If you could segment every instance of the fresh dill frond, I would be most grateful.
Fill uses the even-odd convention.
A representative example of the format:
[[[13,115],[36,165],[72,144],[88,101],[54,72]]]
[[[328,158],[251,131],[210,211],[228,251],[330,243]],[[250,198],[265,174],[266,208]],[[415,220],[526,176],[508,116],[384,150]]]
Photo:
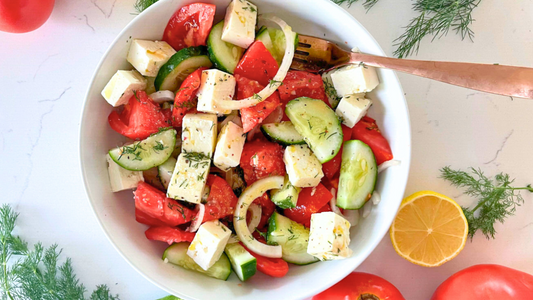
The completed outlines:
[[[473,10],[477,7],[481,0],[416,0],[413,5],[413,9],[421,14],[412,19],[405,29],[404,33],[396,39],[394,45],[398,48],[394,51],[394,55],[401,58],[418,53],[421,41],[426,36],[433,36],[433,40],[441,37],[447,34],[451,29],[460,35],[463,40],[468,37],[471,41],[475,35],[470,27],[473,21],[472,14]]]
[[[134,6],[138,13],[140,13],[155,3],[159,1],[157,0],[137,0]]]
[[[335,3],[339,5],[343,4],[347,4],[349,8],[352,4],[353,4],[359,1],[360,0],[331,0]],[[372,8],[379,0],[365,0],[363,4],[364,8],[368,10]]]
[[[45,299],[55,300],[70,299],[83,300],[87,299],[96,300],[119,300],[118,296],[110,294],[108,287],[104,285],[97,286],[89,298],[85,297],[87,290],[75,275],[71,260],[67,258],[65,263],[58,265],[61,253],[56,244],[46,248],[40,243],[35,244],[33,248],[29,248],[27,243],[21,238],[12,234],[15,227],[18,215],[9,205],[5,204],[0,209],[0,241],[2,265],[2,272],[0,276],[0,294],[3,299],[17,300],[22,299],[36,300]]]
[[[454,186],[466,189],[465,194],[479,200],[474,208],[462,207],[469,226],[469,235],[471,239],[479,229],[487,239],[495,238],[496,231],[494,227],[496,222],[503,223],[506,218],[514,214],[516,207],[521,205],[524,200],[520,192],[522,189],[533,193],[533,187],[529,185],[525,187],[516,187],[510,186],[513,182],[508,174],[500,173],[490,179],[479,169],[470,168],[470,173],[459,170],[453,170],[448,166],[441,169],[441,178],[447,180]]]

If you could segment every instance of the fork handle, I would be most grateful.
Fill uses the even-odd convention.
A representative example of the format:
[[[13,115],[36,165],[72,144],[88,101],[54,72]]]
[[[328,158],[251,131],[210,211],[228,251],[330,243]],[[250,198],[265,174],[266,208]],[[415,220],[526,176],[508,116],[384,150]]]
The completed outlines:
[[[533,68],[520,67],[490,64],[463,63],[457,62],[427,61],[391,58],[358,53],[352,53],[350,63],[362,62],[367,65],[375,67],[386,68],[455,85],[475,90],[508,96],[512,96],[533,99]]]

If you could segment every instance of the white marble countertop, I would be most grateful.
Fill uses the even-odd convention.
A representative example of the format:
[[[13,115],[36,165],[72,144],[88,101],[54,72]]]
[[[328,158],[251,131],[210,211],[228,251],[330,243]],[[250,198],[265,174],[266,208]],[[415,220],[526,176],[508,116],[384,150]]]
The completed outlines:
[[[10,203],[21,213],[17,232],[31,242],[41,241],[46,245],[57,243],[64,248],[63,254],[73,258],[74,266],[82,282],[89,288],[104,282],[123,299],[156,299],[167,294],[146,280],[124,261],[107,240],[95,219],[84,191],[78,157],[78,130],[83,99],[90,79],[101,56],[121,29],[134,17],[133,0],[56,0],[56,6],[50,20],[40,29],[29,34],[15,35],[0,32],[0,89],[3,93],[0,97],[0,186],[2,201]],[[533,145],[533,101],[490,95],[399,74],[408,102],[412,122],[413,160],[406,195],[419,190],[430,189],[452,196],[462,205],[469,205],[473,201],[439,178],[439,168],[448,165],[458,168],[480,167],[490,175],[503,170],[517,178],[516,184],[533,183],[533,162],[531,156]],[[524,193],[525,203],[504,225],[497,225],[497,239],[488,241],[480,235],[473,239],[456,259],[438,268],[425,268],[414,265],[396,255],[387,236],[358,269],[382,276],[397,286],[408,300],[427,300],[439,283],[456,271],[477,263],[496,263],[533,273],[533,195]],[[425,39],[417,58],[507,64],[533,67],[532,0],[512,1],[484,0],[474,14],[475,42],[463,41],[453,34],[432,43]],[[382,0],[368,13],[358,4],[348,9],[374,36],[389,55],[393,50],[392,42],[414,14],[409,8],[411,0]]]

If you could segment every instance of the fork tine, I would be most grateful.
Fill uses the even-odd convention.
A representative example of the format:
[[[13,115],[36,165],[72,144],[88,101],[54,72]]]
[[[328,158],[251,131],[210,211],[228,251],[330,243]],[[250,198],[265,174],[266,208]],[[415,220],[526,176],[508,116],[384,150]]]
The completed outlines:
[[[307,71],[316,73],[331,68],[341,60],[347,60],[346,52],[334,44],[326,40],[310,36],[303,35],[299,35],[298,38],[299,39],[292,65],[291,66],[292,69]]]

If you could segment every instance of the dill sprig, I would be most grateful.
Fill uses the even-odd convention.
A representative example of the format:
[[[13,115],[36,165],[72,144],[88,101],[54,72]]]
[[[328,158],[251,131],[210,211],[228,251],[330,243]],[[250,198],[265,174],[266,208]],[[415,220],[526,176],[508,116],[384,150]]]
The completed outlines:
[[[353,4],[359,1],[360,0],[331,0],[335,3],[339,5],[346,3],[348,6],[349,7]],[[365,0],[363,4],[364,8],[368,10],[374,6],[379,0]]]
[[[469,235],[471,239],[479,229],[487,239],[494,238],[496,233],[494,226],[496,222],[503,223],[506,218],[514,214],[516,207],[521,205],[524,200],[520,192],[522,189],[533,193],[533,188],[530,184],[524,187],[514,187],[510,185],[515,181],[508,174],[500,173],[490,179],[479,169],[469,168],[471,174],[460,170],[453,170],[449,167],[445,167],[441,169],[441,178],[451,182],[452,185],[467,189],[464,193],[479,200],[474,208],[462,207],[464,213],[469,225]]]
[[[451,29],[460,35],[463,40],[468,37],[472,41],[474,34],[470,27],[473,21],[472,15],[472,11],[477,7],[481,0],[417,0],[413,5],[413,9],[421,14],[410,21],[404,33],[394,41],[397,48],[394,52],[395,56],[402,58],[418,52],[420,43],[424,37],[428,35],[433,36],[433,40],[441,37],[447,34]]]
[[[106,285],[98,285],[89,298],[85,298],[86,288],[79,281],[74,272],[71,260],[67,258],[65,263],[58,265],[61,251],[56,244],[46,248],[38,242],[33,248],[28,247],[27,243],[19,237],[12,234],[15,227],[18,215],[9,205],[5,204],[0,207],[0,241],[2,265],[2,273],[0,277],[0,293],[3,299],[57,300],[68,299],[83,300],[87,299],[94,300],[115,300],[119,299],[117,295],[112,295]]]
[[[149,7],[153,4],[159,1],[157,0],[137,0],[134,6],[138,13],[140,13]]]

